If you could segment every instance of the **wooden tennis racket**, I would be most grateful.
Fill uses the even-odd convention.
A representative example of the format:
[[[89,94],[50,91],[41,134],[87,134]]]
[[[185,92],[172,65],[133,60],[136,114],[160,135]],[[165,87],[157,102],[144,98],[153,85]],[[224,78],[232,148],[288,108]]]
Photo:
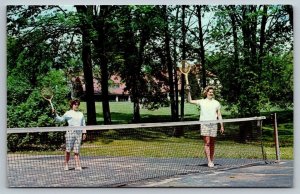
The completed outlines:
[[[179,69],[182,74],[184,74],[186,82],[186,85],[189,85],[188,76],[189,73],[191,69],[191,64],[186,61],[188,60],[182,60],[179,66]]]
[[[41,96],[50,103],[50,105],[53,111],[54,111],[54,106],[53,108],[52,100],[54,95],[53,90],[49,87],[46,87],[42,88],[41,92]]]

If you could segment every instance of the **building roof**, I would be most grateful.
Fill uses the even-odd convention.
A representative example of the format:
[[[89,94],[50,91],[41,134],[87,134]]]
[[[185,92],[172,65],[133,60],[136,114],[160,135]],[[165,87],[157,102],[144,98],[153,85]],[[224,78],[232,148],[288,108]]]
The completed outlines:
[[[113,84],[109,86],[109,94],[112,95],[127,95],[129,94],[128,91],[125,91],[126,85],[122,80],[120,76],[116,74],[110,77],[110,79],[113,83]],[[99,79],[94,78],[94,93],[97,94],[101,94],[101,85]],[[195,64],[192,68],[190,72],[190,74],[198,74],[198,76],[200,71],[201,73],[202,68],[201,64]],[[180,80],[181,73],[178,68],[177,72],[178,78],[178,88],[180,91],[181,85],[181,78]],[[207,77],[216,78],[217,76],[211,72],[206,70],[206,75]],[[84,77],[82,74],[81,76],[77,76],[79,77],[83,87],[83,91],[85,91],[85,86]],[[163,83],[162,92],[167,92],[168,90],[168,86],[164,84]],[[167,78],[167,72],[162,72],[162,74],[164,74]],[[73,81],[77,78],[73,78],[72,81]],[[158,79],[157,82],[159,82]]]

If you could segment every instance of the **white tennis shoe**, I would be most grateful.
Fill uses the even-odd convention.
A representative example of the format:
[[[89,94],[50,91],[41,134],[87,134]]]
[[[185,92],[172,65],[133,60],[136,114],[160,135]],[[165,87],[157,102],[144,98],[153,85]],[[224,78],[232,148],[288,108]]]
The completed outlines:
[[[74,169],[77,170],[81,171],[82,169],[82,167],[80,166],[78,166]]]
[[[69,169],[68,165],[65,165],[64,170],[66,171],[70,170]]]
[[[208,167],[213,168],[214,167],[214,163],[213,162],[209,162],[208,165]]]

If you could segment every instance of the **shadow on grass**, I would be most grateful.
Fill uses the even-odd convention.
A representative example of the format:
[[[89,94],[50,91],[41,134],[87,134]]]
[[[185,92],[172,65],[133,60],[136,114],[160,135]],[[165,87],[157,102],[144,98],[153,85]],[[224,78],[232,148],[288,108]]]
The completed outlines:
[[[166,122],[170,122],[172,121],[170,115],[157,115],[145,114],[141,114],[141,119],[140,123],[153,123]],[[111,112],[112,125],[113,124],[129,124],[133,123],[132,120],[133,118],[133,114],[129,114],[116,112]],[[198,115],[188,114],[184,116],[186,117],[185,118],[184,121],[189,121],[196,120],[198,119]],[[97,121],[97,124],[103,124],[103,114],[101,113],[97,113],[96,115],[98,119]],[[99,119],[100,117],[101,119],[100,121]]]
[[[277,117],[277,122],[278,124],[283,123],[293,123],[293,110],[281,110],[283,111],[266,112],[262,112],[261,114],[262,116],[266,116],[267,119],[263,122],[267,124],[273,124],[272,116],[271,115],[275,113],[276,113]]]
[[[134,129],[112,130],[108,130],[101,132],[99,138],[109,143],[115,140],[130,140],[153,141],[165,141],[174,136],[173,131],[179,127],[161,127],[163,128],[148,128]],[[280,126],[278,129],[280,139],[287,138],[283,141],[290,145],[293,141],[293,110],[286,110],[282,111],[276,111],[277,115],[277,122]],[[263,126],[267,126],[269,129],[263,131],[263,138],[268,141],[273,141],[274,136],[273,127],[272,125],[274,121],[272,119],[271,114],[276,112],[262,112],[261,115],[267,117],[267,119],[263,121]],[[167,122],[171,122],[171,115],[163,115],[141,114],[141,119],[140,123],[150,123]],[[120,112],[111,112],[112,124],[128,124],[132,123],[133,114],[127,113],[122,113],[120,109]],[[218,140],[229,140],[227,139],[235,140],[239,138],[239,126],[235,124],[225,124],[226,136],[218,136]],[[180,127],[180,128],[184,130],[184,136],[182,138],[191,140],[198,139],[202,139],[200,135],[199,126],[190,126],[188,127]],[[194,114],[186,114],[184,120],[187,121],[198,120],[198,115]],[[103,124],[103,120],[98,120],[103,118],[102,113],[97,113],[98,124]],[[223,116],[224,119],[231,118],[227,114]]]

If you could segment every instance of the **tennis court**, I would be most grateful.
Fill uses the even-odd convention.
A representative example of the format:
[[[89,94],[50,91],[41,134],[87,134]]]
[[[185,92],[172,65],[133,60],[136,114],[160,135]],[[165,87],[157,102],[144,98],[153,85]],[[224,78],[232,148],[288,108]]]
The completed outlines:
[[[8,155],[8,183],[9,187],[124,187],[128,186],[137,187],[139,182],[144,184],[152,180],[161,180],[175,176],[190,175],[198,173],[204,174],[247,166],[260,165],[266,165],[262,160],[246,159],[215,159],[215,168],[208,168],[206,160],[197,158],[153,158],[131,157],[82,157],[82,171],[78,171],[71,167],[75,165],[71,162],[69,171],[64,171],[63,166],[63,156],[23,156],[19,158],[12,155]],[[199,185],[189,185],[196,187]]]
[[[8,129],[10,142],[21,141],[28,142],[19,147],[14,144],[10,144],[10,149],[7,153],[7,174],[9,187],[140,187],[154,180],[161,181],[180,176],[190,176],[198,174],[209,174],[219,172],[225,172],[229,170],[258,165],[265,166],[268,161],[265,154],[262,140],[261,125],[260,118],[250,118],[238,119],[234,121],[230,119],[222,121],[228,124],[226,136],[218,136],[215,159],[215,168],[209,168],[204,153],[203,143],[200,138],[198,121],[171,123],[151,123],[103,126],[86,126],[91,139],[83,144],[80,152],[82,171],[75,170],[75,163],[73,157],[71,158],[68,171],[64,171],[64,148],[59,147],[64,141],[65,130],[76,130],[71,127],[25,128]],[[247,133],[247,142],[241,142],[239,131],[240,122],[249,122],[249,126],[253,126],[253,131]],[[185,125],[182,138],[174,138],[172,134],[178,128]],[[201,185],[195,184],[188,187],[201,187]],[[29,139],[34,141],[24,141]],[[57,146],[54,150],[53,145]]]
[[[163,179],[155,179],[129,184],[128,183],[127,187],[154,187],[167,188],[178,187],[182,188],[185,187],[192,188],[190,187],[211,188],[292,188],[294,185],[293,177],[294,177],[294,160],[284,160],[279,162],[274,162],[262,164],[248,165],[240,167],[235,167],[231,168],[214,170],[208,171],[202,173],[198,173],[183,175],[175,176]]]

